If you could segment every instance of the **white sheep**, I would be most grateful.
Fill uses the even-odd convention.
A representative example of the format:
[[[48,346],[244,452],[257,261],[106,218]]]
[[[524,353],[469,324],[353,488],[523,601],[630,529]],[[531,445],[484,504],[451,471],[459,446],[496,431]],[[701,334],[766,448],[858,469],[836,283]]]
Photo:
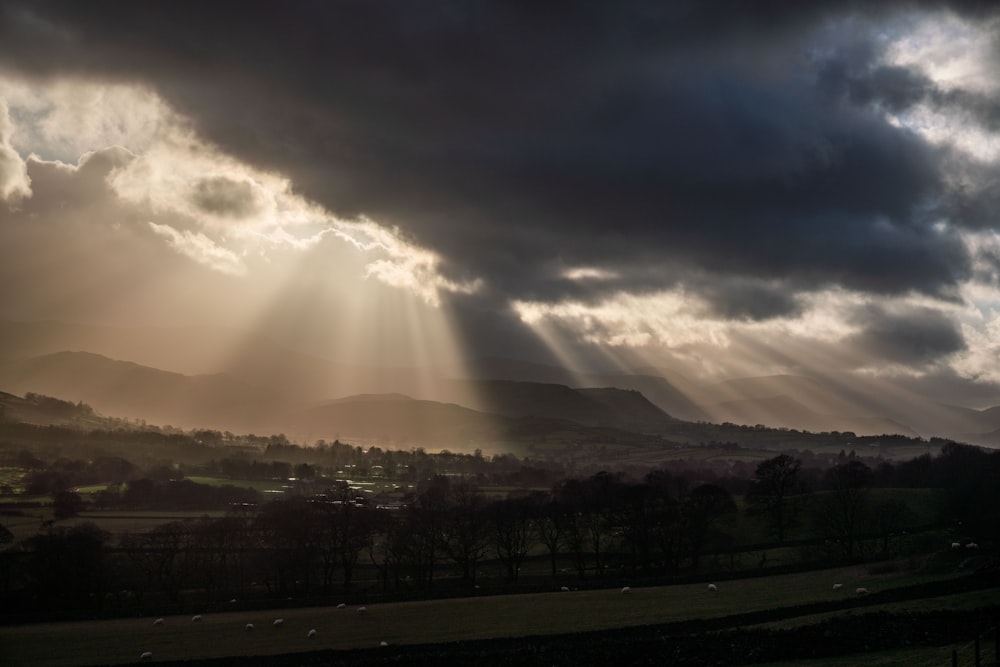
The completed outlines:
[[[869,594],[869,590],[866,588],[862,587],[858,587],[855,591],[857,595],[865,595]]]
[[[841,590],[843,588],[843,584],[839,583],[835,583],[832,588],[835,591]]]
[[[310,629],[307,634],[307,638],[312,638],[316,637],[317,633],[318,632],[314,629]]]
[[[381,641],[379,646],[382,648],[385,648],[389,646],[388,642],[384,641]]]
[[[198,622],[202,621],[202,616],[200,615],[194,615],[191,620],[193,622]]]
[[[165,621],[164,620],[163,618],[158,618],[154,620],[153,625],[163,625]]]
[[[979,545],[974,542],[970,542],[965,545],[967,549],[978,549]]]
[[[151,661],[153,657],[153,653],[149,651],[141,652],[140,657],[139,657],[141,661]]]
[[[245,627],[245,630],[249,632],[254,630],[254,624],[252,623],[247,623]]]
[[[568,592],[570,591],[569,587],[565,586],[562,586],[560,590],[562,591],[560,592]]]
[[[284,618],[278,618],[273,621],[272,625],[275,627],[282,627],[284,624]]]
[[[713,592],[718,592],[718,587],[714,583],[710,583],[707,587],[708,591]]]
[[[341,609],[346,608],[346,604],[345,603],[341,603],[336,606],[337,609]]]
[[[954,549],[959,549],[962,547],[961,543],[957,542],[952,542],[951,544],[951,548]]]
[[[622,588],[620,592],[623,594],[629,593],[631,592],[631,588],[628,586],[626,586]]]
[[[359,613],[363,613],[367,612],[367,608],[364,606],[362,606],[357,609],[357,610]]]

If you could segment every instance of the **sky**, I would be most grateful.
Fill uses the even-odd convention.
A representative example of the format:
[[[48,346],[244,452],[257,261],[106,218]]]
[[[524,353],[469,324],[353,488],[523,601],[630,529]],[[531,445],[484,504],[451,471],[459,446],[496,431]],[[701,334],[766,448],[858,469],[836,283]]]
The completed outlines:
[[[450,364],[488,354],[559,363],[582,370],[654,368],[709,379],[785,373],[890,378],[930,395],[984,407],[1000,401],[1000,9],[987,2],[509,2],[143,2],[3,0],[0,4],[0,318],[146,326],[210,325],[266,334],[291,347],[337,359],[392,364]]]

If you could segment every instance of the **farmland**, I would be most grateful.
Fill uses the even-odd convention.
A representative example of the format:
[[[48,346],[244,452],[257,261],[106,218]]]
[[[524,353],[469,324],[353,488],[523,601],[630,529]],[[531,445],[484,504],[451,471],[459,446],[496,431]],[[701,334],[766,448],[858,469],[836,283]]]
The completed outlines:
[[[825,605],[840,608],[829,617],[880,612],[973,609],[1000,595],[995,579],[982,582],[983,590],[948,594],[949,586],[958,591],[969,586],[968,577],[955,572],[933,575],[913,571],[874,574],[862,566],[720,582],[718,594],[709,592],[703,583],[654,587],[635,587],[627,594],[608,589],[371,604],[360,614],[356,604],[345,608],[320,607],[276,610],[225,610],[203,614],[202,622],[192,623],[190,615],[167,616],[163,625],[153,626],[151,617],[65,623],[46,623],[0,628],[0,643],[6,652],[6,664],[48,666],[133,663],[141,651],[152,651],[158,660],[186,660],[245,655],[270,655],[322,650],[375,649],[383,640],[394,647],[513,637],[580,633],[647,626],[673,626],[697,619],[711,623],[714,632],[739,627],[756,614],[782,618],[783,626],[812,625],[826,619],[802,614],[802,610]],[[920,587],[933,584],[943,593],[901,600],[907,590],[921,596]],[[860,585],[872,590],[871,596],[858,600],[853,591]],[[273,628],[270,621],[279,616],[285,619],[284,627]],[[317,629],[316,639],[306,639],[308,629]],[[842,583],[845,588],[834,592],[833,583]],[[254,623],[254,631],[246,632],[245,624]]]
[[[496,653],[500,664],[571,664],[596,657],[671,655],[681,664],[721,664],[887,651],[887,661],[910,649],[961,643],[977,615],[992,614],[997,597],[995,512],[997,454],[956,443],[936,444],[939,453],[909,460],[882,458],[878,450],[836,451],[836,438],[824,452],[750,450],[728,444],[664,449],[650,459],[619,445],[566,451],[565,459],[387,450],[338,442],[301,446],[285,438],[126,427],[89,431],[0,423],[3,490],[0,494],[0,591],[3,601],[0,635],[4,664],[114,664],[131,662],[151,650],[158,661],[263,656],[276,665],[307,652],[350,665],[399,660],[412,664],[463,664]],[[853,627],[864,617],[897,629],[887,634]],[[783,652],[780,637],[799,643],[815,649]],[[828,637],[862,636],[854,643]],[[712,638],[724,637],[722,654]]]

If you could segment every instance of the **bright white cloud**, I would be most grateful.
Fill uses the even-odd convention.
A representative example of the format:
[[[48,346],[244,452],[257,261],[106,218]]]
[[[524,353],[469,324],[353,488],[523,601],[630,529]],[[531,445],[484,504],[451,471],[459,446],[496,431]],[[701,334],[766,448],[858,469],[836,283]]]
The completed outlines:
[[[997,37],[1000,22],[972,23],[946,12],[928,14],[891,42],[886,51],[886,63],[916,69],[923,72],[941,91],[958,91],[975,94],[992,95],[1000,91],[1000,72],[997,67],[998,42]],[[991,162],[1000,159],[1000,135],[982,128],[970,115],[957,109],[949,109],[920,103],[899,116],[889,114],[888,119],[893,124],[913,130],[933,143],[950,145],[980,160]]]
[[[7,107],[0,98],[0,200],[14,200],[30,195],[30,183],[25,162],[12,146],[10,140],[13,133],[13,125],[10,119]]]
[[[242,260],[233,252],[216,244],[213,240],[201,233],[189,231],[179,231],[168,225],[149,222],[149,227],[158,235],[166,239],[171,248],[197,262],[219,272],[238,276],[246,274],[246,267]]]
[[[480,289],[479,281],[455,281],[441,274],[441,257],[370,219],[341,220],[320,206],[295,194],[287,178],[249,166],[199,138],[157,95],[144,87],[60,80],[41,87],[13,77],[0,82],[0,96],[14,111],[9,116],[0,105],[0,198],[30,195],[23,154],[74,168],[78,157],[116,145],[126,148],[131,158],[114,165],[106,180],[119,201],[135,210],[148,210],[149,228],[175,251],[208,268],[228,275],[247,276],[252,269],[246,258],[255,257],[270,263],[280,250],[305,251],[332,233],[368,257],[365,275],[393,287],[409,290],[431,305],[439,305],[441,292],[470,293]]]
[[[159,97],[147,88],[122,84],[98,84],[70,79],[51,80],[44,85],[5,74],[0,80],[0,99],[6,100],[16,120],[18,130],[12,144],[22,155],[33,153],[45,159],[73,163],[81,155],[113,145],[122,145],[137,153],[149,148],[166,127],[180,122]]]
[[[890,43],[886,53],[888,61],[895,65],[920,68],[939,86],[945,89],[960,89],[986,93],[994,92],[1000,88],[994,64],[997,48],[997,21],[973,23],[948,12],[938,12],[924,15],[912,25],[912,29],[903,32]]]
[[[514,310],[525,323],[535,327],[552,320],[577,335],[581,339],[594,344],[627,347],[659,346],[672,348],[694,343],[708,342],[719,347],[728,346],[725,324],[701,318],[698,314],[701,302],[680,290],[644,295],[636,295],[622,292],[595,304],[567,301],[553,304],[538,302],[517,301],[513,303]]]
[[[439,306],[441,292],[471,294],[480,290],[482,285],[479,279],[464,282],[451,280],[440,273],[440,257],[431,251],[420,247],[403,238],[398,229],[389,229],[366,219],[355,221],[335,220],[333,230],[338,236],[361,250],[385,255],[367,264],[366,274],[392,286],[407,289],[417,294],[430,305]]]
[[[1000,366],[996,363],[1000,356],[1000,312],[992,310],[985,313],[979,322],[962,322],[961,326],[963,335],[969,348],[954,361],[953,367],[961,376],[981,381],[1000,383]]]
[[[569,280],[577,281],[581,282],[586,281],[604,281],[614,279],[618,277],[617,273],[606,269],[595,267],[575,267],[565,270],[562,274],[563,277]]]

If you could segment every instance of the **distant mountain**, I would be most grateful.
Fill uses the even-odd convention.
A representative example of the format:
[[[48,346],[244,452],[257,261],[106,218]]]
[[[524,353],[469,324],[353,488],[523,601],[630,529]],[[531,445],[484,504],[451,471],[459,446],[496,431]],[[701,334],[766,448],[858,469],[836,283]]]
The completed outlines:
[[[637,392],[612,388],[590,389],[575,389],[558,384],[496,380],[453,381],[445,386],[450,388],[449,400],[475,409],[508,417],[535,417],[565,420],[588,426],[605,426],[635,430],[653,431],[675,420]]]
[[[478,439],[503,437],[511,429],[497,430],[506,417],[562,421],[586,428],[596,427],[653,432],[675,421],[637,392],[610,388],[575,390],[563,385],[522,382],[486,381],[454,381],[441,383],[437,393],[451,393],[455,400],[442,402],[411,398],[398,392],[361,394],[320,402],[293,400],[270,387],[262,388],[226,374],[187,376],[85,352],[63,352],[24,359],[0,360],[0,385],[13,392],[35,392],[85,402],[101,413],[186,428],[211,428],[241,432],[283,432],[307,441],[344,437],[439,446],[465,445]]]
[[[574,390],[586,398],[597,401],[611,410],[614,416],[616,425],[630,430],[651,431],[657,431],[665,425],[677,420],[654,404],[639,391],[622,389],[615,387],[604,387],[602,388],[579,388]]]
[[[843,415],[830,415],[814,412],[795,399],[783,395],[773,397],[736,400],[714,405],[710,408],[719,421],[740,424],[761,424],[772,428],[785,427],[817,433],[835,431],[849,431],[861,434],[898,434],[916,437],[920,435],[909,427],[886,418]]]
[[[640,392],[651,402],[672,417],[692,421],[707,420],[709,416],[693,397],[699,397],[703,392],[702,385],[675,373],[667,373],[651,369],[633,374],[585,373],[575,373],[559,367],[500,357],[488,357],[474,360],[465,369],[453,371],[456,375],[478,380],[499,380],[564,385],[574,388],[613,388]]]
[[[113,359],[189,376],[204,375],[225,375],[248,384],[267,389],[291,402],[311,402],[328,397],[364,393],[401,392],[433,399],[433,395],[420,395],[435,382],[427,370],[360,366],[340,363],[321,357],[289,349],[262,335],[246,335],[236,331],[204,327],[114,327],[55,322],[17,322],[0,320],[0,359],[15,360],[66,352],[87,352]]]
[[[182,426],[216,423],[222,428],[256,429],[284,411],[336,396],[399,393],[415,399],[457,404],[475,410],[508,416],[565,419],[577,423],[655,432],[674,419],[695,422],[730,423],[824,431],[853,431],[860,434],[902,433],[955,438],[971,442],[987,442],[1000,427],[1000,407],[979,410],[934,402],[889,380],[844,373],[827,377],[780,375],[731,379],[707,384],[667,369],[643,368],[633,372],[584,374],[549,365],[496,357],[476,359],[464,367],[448,369],[375,367],[346,364],[289,349],[264,336],[210,328],[132,328],[45,322],[0,322],[0,386],[10,391],[33,391],[83,399],[99,410]],[[105,361],[84,363],[72,355],[86,352]],[[593,393],[591,389],[615,389],[624,393]],[[628,392],[640,392],[642,400],[626,399]]]
[[[0,385],[12,392],[35,392],[87,403],[99,412],[134,419],[143,419],[153,423],[190,428],[207,427],[230,430],[251,431],[266,424],[272,415],[286,407],[284,400],[273,392],[255,387],[225,375],[186,376],[84,352],[62,352],[25,359],[0,361]]]
[[[432,448],[450,447],[471,451],[482,439],[494,437],[498,418],[456,405],[415,399],[398,395],[365,395],[342,398],[282,414],[276,421],[276,429],[312,442],[318,439],[373,442],[398,448],[425,446]]]
[[[585,388],[596,387],[612,387],[639,392],[658,407],[674,418],[690,421],[708,421],[710,416],[699,402],[702,392],[700,384],[675,376],[670,378],[648,375],[619,375],[592,375],[582,376],[576,386]]]

